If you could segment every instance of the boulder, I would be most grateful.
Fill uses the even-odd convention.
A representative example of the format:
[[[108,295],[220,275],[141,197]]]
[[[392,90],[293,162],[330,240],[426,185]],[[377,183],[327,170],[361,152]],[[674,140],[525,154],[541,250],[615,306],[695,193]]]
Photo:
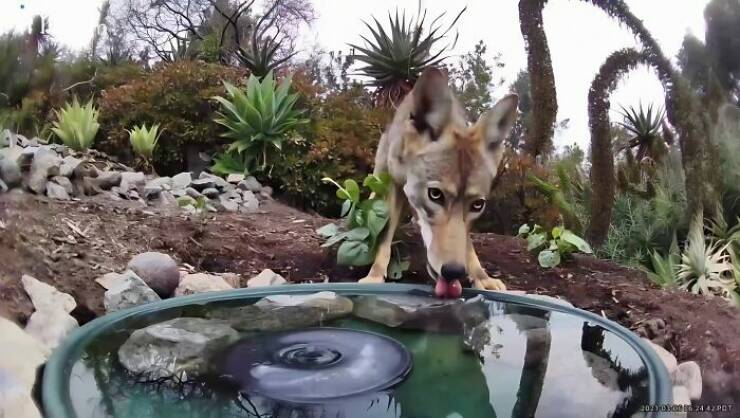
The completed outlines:
[[[60,310],[66,313],[70,313],[75,309],[77,305],[74,299],[71,295],[60,291],[54,287],[38,280],[30,275],[23,275],[21,281],[24,289],[29,296],[35,309],[38,311]]]
[[[42,147],[34,155],[27,182],[28,188],[37,194],[43,194],[46,190],[47,179],[60,174],[60,167],[62,160],[56,153],[50,149]]]
[[[0,156],[0,181],[2,181],[6,184],[8,188],[12,188],[20,185],[22,180],[22,176],[20,167],[17,162],[11,159]]]
[[[183,190],[189,187],[192,181],[192,176],[190,172],[184,172],[176,175],[172,177],[172,190]]]
[[[172,179],[169,177],[158,177],[160,178],[155,178],[147,182],[144,187],[144,198],[153,198],[159,196],[160,193],[165,190],[170,190],[171,188]]]
[[[175,296],[181,296],[216,291],[232,290],[233,286],[226,282],[223,277],[219,276],[202,273],[197,273],[193,274],[188,274],[181,279],[179,284],[174,293]]]
[[[146,252],[135,256],[128,262],[127,269],[132,271],[138,276],[152,289],[162,297],[170,296],[178,285],[180,277],[177,264],[173,258],[166,254],[155,252]]]
[[[74,192],[74,188],[72,183],[70,179],[66,177],[62,176],[56,176],[51,179],[51,183],[52,182],[64,188],[68,195],[72,195]],[[47,190],[48,192],[48,188],[47,186]]]
[[[206,189],[215,187],[215,184],[212,179],[207,178],[203,178],[201,179],[193,180],[190,184],[190,186],[200,192],[201,192]]]
[[[60,184],[49,182],[46,185],[46,194],[49,198],[59,200],[70,200],[71,198],[63,186],[58,185]]]
[[[228,187],[231,185],[227,181],[220,177],[206,172],[201,172],[199,176],[200,180],[206,179],[211,181],[216,188],[223,189]]]
[[[31,396],[39,368],[46,360],[50,351],[36,339],[25,332],[15,323],[4,318],[0,317],[0,335],[2,335],[2,344],[0,344],[0,417],[25,418],[40,418],[41,415]]]
[[[130,372],[153,380],[177,377],[181,380],[187,380],[188,375],[206,373],[216,362],[211,358],[225,347],[238,339],[240,334],[223,322],[198,318],[181,317],[153,325],[134,331],[128,339],[118,350],[119,361]]]
[[[220,193],[218,189],[214,188],[207,188],[202,191],[202,194],[209,198],[213,199],[218,197]]]
[[[75,170],[80,163],[82,163],[82,160],[76,158],[71,156],[67,156],[63,158],[60,168],[59,175],[61,176],[68,177],[68,178],[73,176]]]
[[[28,334],[38,339],[49,351],[53,351],[67,336],[70,332],[79,327],[77,320],[67,313],[60,309],[55,309],[51,310],[38,310],[31,315],[25,329]]]
[[[236,212],[239,210],[239,206],[238,202],[229,199],[222,195],[221,195],[219,199],[220,206],[226,211],[229,212]]]
[[[105,292],[104,297],[104,307],[108,313],[144,304],[161,300],[159,296],[150,288],[146,284],[141,278],[132,273],[128,273],[126,279],[116,284]]]
[[[258,180],[254,176],[249,176],[241,182],[239,182],[238,187],[243,190],[252,191],[250,192],[256,193],[260,192],[262,186]]]
[[[203,195],[195,189],[191,187],[189,187],[185,189],[185,194],[190,197],[194,199],[197,199]]]
[[[127,191],[139,185],[144,184],[146,180],[146,175],[142,172],[121,172],[121,180],[120,185],[121,189]]]
[[[99,174],[97,178],[97,185],[103,190],[109,190],[113,187],[119,186],[121,182],[122,178],[121,173],[119,172],[106,171]]]
[[[276,273],[270,269],[265,269],[259,274],[251,278],[247,281],[247,287],[259,287],[281,285],[286,284],[287,280],[280,275]]]
[[[259,202],[252,191],[245,191],[243,194],[243,202],[241,206],[244,210],[245,213],[253,213],[257,211],[259,206]]]

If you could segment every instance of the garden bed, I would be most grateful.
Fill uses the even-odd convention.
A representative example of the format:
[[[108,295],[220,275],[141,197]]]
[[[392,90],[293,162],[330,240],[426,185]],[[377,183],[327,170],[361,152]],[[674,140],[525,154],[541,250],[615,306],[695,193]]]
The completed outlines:
[[[256,214],[217,214],[205,222],[197,217],[190,218],[179,211],[170,212],[138,206],[135,202],[113,201],[103,195],[81,201],[60,202],[43,199],[29,194],[7,193],[0,197],[0,312],[24,324],[34,309],[20,283],[21,274],[29,274],[74,296],[79,307],[72,313],[82,324],[105,312],[102,305],[104,289],[93,280],[110,271],[121,271],[132,256],[147,250],[165,252],[200,271],[240,273],[243,282],[267,267],[293,282],[316,281],[349,281],[362,276],[364,272],[335,266],[334,255],[320,247],[321,239],[313,231],[328,220],[301,212],[276,202],[266,203]],[[703,403],[728,403],[740,397],[740,312],[719,299],[710,299],[684,292],[663,290],[650,283],[641,272],[589,257],[580,256],[553,269],[543,270],[526,250],[522,240],[491,234],[477,234],[475,238],[481,260],[490,273],[503,279],[509,288],[564,298],[578,307],[601,315],[648,336],[671,351],[681,361],[695,360],[701,366],[704,382]],[[405,281],[425,282],[423,249],[419,245],[420,239],[407,226],[404,231],[413,263]]]

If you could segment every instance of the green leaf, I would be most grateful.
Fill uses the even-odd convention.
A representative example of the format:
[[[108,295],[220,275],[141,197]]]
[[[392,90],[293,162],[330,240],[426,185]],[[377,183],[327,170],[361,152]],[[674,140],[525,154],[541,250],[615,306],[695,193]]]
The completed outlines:
[[[526,240],[527,240],[527,251],[534,251],[546,245],[547,241],[546,235],[543,233],[533,233],[528,236]]]
[[[538,261],[541,266],[545,268],[551,268],[557,266],[560,262],[560,255],[558,252],[547,250],[540,252],[538,256]]]
[[[350,212],[354,203],[350,200],[346,199],[343,204],[342,207],[340,217],[346,217]]]
[[[342,265],[361,266],[371,264],[373,260],[373,256],[370,251],[368,244],[362,241],[347,240],[340,245],[337,254],[337,262]]]
[[[339,229],[337,225],[333,223],[330,223],[320,228],[315,231],[317,233],[321,236],[327,238],[329,238],[339,233]]]
[[[348,233],[346,232],[342,232],[331,237],[325,242],[320,246],[323,248],[330,247],[341,241],[347,237]]]
[[[366,239],[370,234],[370,230],[365,227],[357,227],[347,232],[346,237],[348,240],[352,240],[361,241]]]
[[[388,275],[388,279],[395,280],[399,280],[403,277],[403,273],[408,270],[410,266],[410,262],[407,260],[400,260],[396,258],[392,258],[389,264],[387,273]]]
[[[356,181],[351,179],[347,179],[344,183],[344,187],[348,193],[349,199],[356,203],[360,201],[360,190],[359,186]]]
[[[367,213],[367,225],[374,239],[378,237],[385,227],[388,221],[389,216],[387,204],[383,201],[379,200],[377,201],[373,201],[370,209]]]
[[[586,241],[579,237],[575,234],[568,230],[563,230],[561,237],[562,240],[571,244],[577,248],[580,251],[587,254],[592,254],[593,252],[590,246]]]
[[[518,231],[518,236],[524,236],[528,234],[531,230],[530,226],[528,224],[524,224],[522,225],[521,225]]]
[[[563,232],[563,228],[556,226],[557,227],[553,227],[551,233],[552,237],[556,239],[560,237],[562,232]]]

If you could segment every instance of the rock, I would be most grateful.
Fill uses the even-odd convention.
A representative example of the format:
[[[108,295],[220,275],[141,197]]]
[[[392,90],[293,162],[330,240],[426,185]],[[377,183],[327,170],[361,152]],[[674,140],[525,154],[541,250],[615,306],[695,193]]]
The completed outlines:
[[[218,189],[214,188],[207,188],[202,191],[202,194],[209,198],[216,198],[218,197],[220,193]]]
[[[413,321],[418,322],[426,318],[443,318],[447,320],[453,317],[453,305],[462,304],[462,300],[445,300],[422,296],[400,295],[385,295],[381,296],[360,296],[355,299],[354,315],[366,319],[383,324],[390,327],[398,327]]]
[[[94,280],[104,288],[108,290],[112,288],[126,280],[128,273],[121,274],[114,272],[109,272],[98,278]]]
[[[265,331],[286,330],[311,326],[349,315],[353,308],[353,303],[350,299],[332,292],[319,292],[305,295],[275,295],[266,297],[251,305],[234,308],[217,308],[210,311],[206,314],[209,318],[225,320],[234,328],[240,331]]]
[[[273,190],[271,187],[267,186],[263,186],[263,187],[260,192],[260,196],[261,196],[267,199],[271,199],[272,198]]]
[[[143,172],[121,172],[121,180],[120,185],[121,189],[127,191],[134,187],[145,183],[146,177]]]
[[[70,196],[65,189],[65,188],[55,183],[49,182],[46,185],[46,194],[49,198],[59,200],[70,200]]]
[[[35,309],[39,311],[46,310],[60,310],[66,313],[70,313],[75,309],[77,305],[73,297],[66,293],[61,292],[54,287],[40,281],[29,275],[23,275],[21,281],[24,289],[29,296]]]
[[[172,177],[172,190],[183,190],[189,187],[192,181],[192,176],[190,172],[184,172],[176,175]]]
[[[249,176],[241,182],[239,182],[238,186],[240,189],[250,191],[254,193],[258,193],[261,190],[262,186],[258,180],[254,176]]]
[[[120,185],[122,179],[121,172],[116,172],[106,171],[99,174],[97,180],[97,185],[103,190],[109,190],[113,187]]]
[[[229,183],[236,184],[244,180],[246,175],[242,174],[232,173],[233,174],[229,174],[226,178],[226,181]]]
[[[641,338],[651,346],[658,355],[665,366],[668,372],[669,376],[674,376],[678,368],[677,361],[674,355],[669,352],[664,348],[660,346],[645,338]]]
[[[194,199],[197,199],[203,195],[195,189],[191,187],[189,187],[185,189],[185,194],[190,197]]]
[[[53,151],[47,148],[41,148],[35,153],[31,166],[28,181],[28,188],[37,194],[43,194],[46,190],[47,178],[54,176],[59,175],[62,159]]]
[[[230,212],[236,212],[239,210],[239,206],[237,202],[230,200],[222,195],[223,196],[220,196],[219,202],[221,206],[225,211]]]
[[[174,290],[178,285],[180,277],[177,264],[173,258],[166,254],[155,252],[147,252],[134,256],[128,263],[127,268],[132,271],[138,276],[153,290],[161,296],[165,297],[171,295]]]
[[[244,210],[245,213],[253,213],[257,211],[259,206],[259,202],[258,200],[251,191],[246,191],[242,194],[244,198],[241,206]]]
[[[26,390],[11,377],[6,375],[0,368],[0,417],[25,418],[40,418],[42,417],[30,393],[30,390]]]
[[[265,269],[260,273],[256,276],[249,279],[247,283],[247,287],[258,287],[269,286],[282,285],[287,283],[287,280],[280,275],[276,273],[270,269]]]
[[[233,286],[226,282],[223,277],[215,275],[211,275],[203,273],[196,273],[194,274],[188,274],[181,279],[179,284],[174,293],[175,296],[183,296],[198,293],[202,293],[214,291],[232,290]]]
[[[672,412],[669,416],[673,418],[686,417],[688,413],[683,411],[683,405],[691,405],[691,401],[689,395],[688,389],[686,387],[678,385],[673,387],[672,396],[673,400],[673,404],[681,407],[676,409],[681,411]]]
[[[60,309],[55,309],[51,310],[40,310],[33,313],[30,318],[24,330],[37,339],[52,352],[66,337],[70,332],[79,327],[77,320],[73,317]]]
[[[67,156],[63,158],[60,168],[59,175],[66,177],[72,177],[77,166],[82,163],[82,160],[76,158],[71,156]]]
[[[181,317],[153,325],[134,331],[126,342],[119,348],[118,355],[120,363],[132,373],[154,380],[176,377],[186,380],[188,375],[206,373],[216,362],[212,361],[212,356],[216,355],[225,347],[238,339],[240,334],[223,322],[196,318]]]
[[[11,159],[0,156],[0,181],[2,181],[6,184],[8,188],[12,188],[17,186],[21,184],[22,176],[20,167],[17,162]]]
[[[97,195],[103,192],[99,187],[94,177],[83,177],[82,180],[75,179],[75,181],[76,195],[81,196],[92,196]],[[81,181],[81,186],[80,182]]]
[[[63,187],[66,192],[70,195],[74,193],[74,188],[72,183],[70,179],[66,177],[62,176],[56,176],[51,179],[52,182],[57,184]]]
[[[226,282],[234,288],[240,288],[241,286],[241,277],[239,274],[233,273],[219,273],[217,275],[222,277]]]
[[[31,396],[38,372],[39,367],[45,362],[49,352],[39,341],[22,330],[17,324],[4,318],[0,317],[0,335],[2,335],[2,344],[0,344],[0,417],[15,418],[40,418],[41,415]]]
[[[204,179],[200,179],[194,180],[190,183],[191,187],[201,192],[206,189],[215,187],[215,183],[211,179],[205,178]]]
[[[149,198],[153,198],[159,196],[160,193],[165,190],[171,189],[171,184],[172,180],[168,177],[160,177],[151,180],[145,184],[144,189],[144,197],[148,199]]]
[[[220,177],[206,172],[201,172],[198,179],[206,179],[212,181],[213,185],[219,189],[223,189],[228,187],[231,185],[227,181]]]
[[[177,207],[177,199],[170,192],[166,191],[162,191],[159,195],[158,199],[156,201],[156,205],[161,208],[172,207]]]
[[[159,296],[150,288],[146,284],[144,281],[135,274],[130,273],[126,275],[126,279],[116,284],[105,292],[103,302],[107,313],[140,305],[161,300]]]
[[[701,370],[698,364],[694,361],[687,361],[678,365],[675,375],[673,377],[673,384],[683,386],[687,389],[689,398],[692,400],[697,400],[701,398],[702,392],[702,379]]]

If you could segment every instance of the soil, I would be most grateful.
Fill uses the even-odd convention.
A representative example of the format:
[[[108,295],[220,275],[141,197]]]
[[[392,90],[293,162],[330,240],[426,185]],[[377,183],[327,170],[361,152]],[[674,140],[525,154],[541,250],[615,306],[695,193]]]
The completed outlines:
[[[157,251],[167,253],[198,271],[240,273],[243,283],[266,267],[294,282],[351,281],[363,276],[364,270],[337,267],[332,251],[320,248],[321,240],[313,231],[327,223],[328,219],[299,211],[272,200],[254,214],[215,214],[206,219],[186,216],[176,209],[143,208],[132,202],[114,201],[102,196],[81,201],[59,202],[23,193],[12,192],[0,195],[0,314],[24,324],[34,309],[20,283],[22,274],[29,274],[73,295],[79,304],[73,314],[82,324],[104,313],[102,302],[104,290],[93,279],[111,271],[122,271],[132,256],[145,251]],[[740,398],[740,312],[719,299],[711,299],[681,291],[661,289],[647,280],[643,273],[588,256],[578,256],[553,269],[542,269],[527,251],[523,239],[492,234],[475,234],[474,239],[482,262],[492,276],[502,278],[510,289],[560,297],[583,309],[602,315],[652,339],[672,352],[680,362],[694,360],[700,364],[704,382],[702,404],[729,404]],[[417,234],[407,225],[401,233],[413,264],[403,281],[426,282],[424,251]]]

